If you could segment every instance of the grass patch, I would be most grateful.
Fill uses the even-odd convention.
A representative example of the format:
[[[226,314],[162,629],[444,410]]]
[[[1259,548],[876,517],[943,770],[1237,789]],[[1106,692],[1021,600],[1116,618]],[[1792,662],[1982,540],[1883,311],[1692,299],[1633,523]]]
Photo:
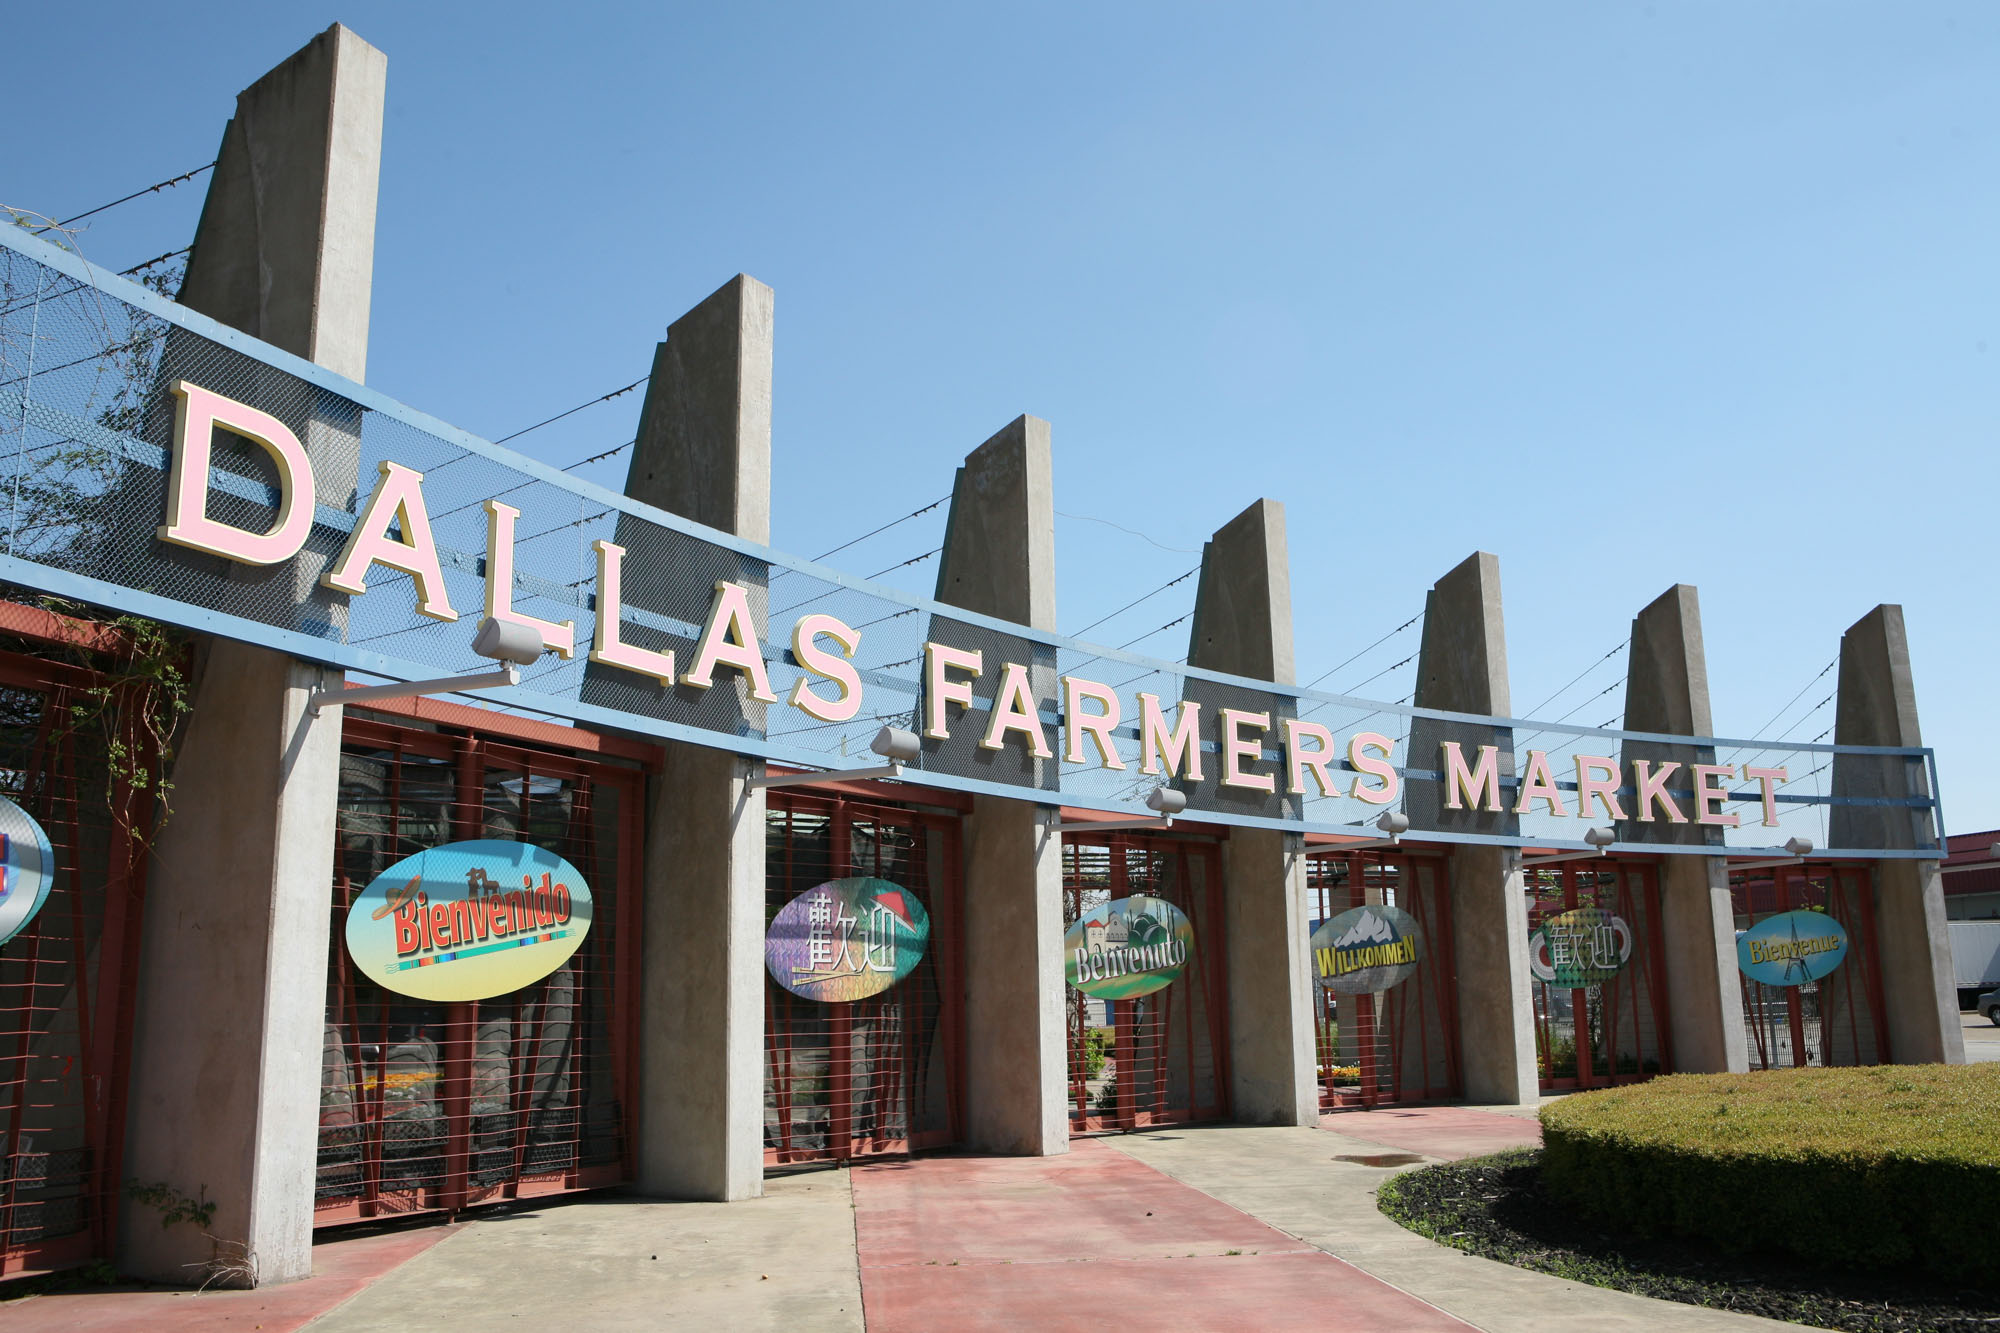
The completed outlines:
[[[1683,1075],[1575,1096],[1543,1108],[1543,1182],[1551,1195],[1598,1224],[1634,1235],[1695,1237],[1726,1248],[1785,1251],[1808,1263],[1924,1271],[1949,1280],[2000,1286],[2000,1261],[1981,1223],[2000,1214],[2000,1064],[1785,1070],[1733,1075]]]
[[[1543,1189],[1541,1150],[1527,1149],[1405,1172],[1384,1183],[1378,1192],[1380,1210],[1406,1228],[1456,1249],[1543,1273],[1659,1299],[1861,1333],[1990,1333],[2000,1322],[2000,1293],[1908,1275],[1829,1271],[1790,1257],[1731,1252],[1699,1241],[1616,1232],[1585,1218]],[[1965,1226],[1977,1231],[1982,1220],[1966,1217]]]

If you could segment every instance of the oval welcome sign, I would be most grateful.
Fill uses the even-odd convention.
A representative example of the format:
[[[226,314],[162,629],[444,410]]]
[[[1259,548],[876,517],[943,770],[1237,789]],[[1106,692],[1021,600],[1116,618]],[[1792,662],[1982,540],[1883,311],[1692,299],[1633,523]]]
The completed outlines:
[[[1066,931],[1064,942],[1068,985],[1086,994],[1114,1000],[1136,998],[1164,988],[1183,976],[1192,953],[1193,933],[1189,919],[1171,902],[1152,896],[1136,895],[1111,901],[1091,909]]]
[[[1411,976],[1422,957],[1422,930],[1413,917],[1395,906],[1370,904],[1345,911],[1322,923],[1309,938],[1316,980],[1321,987],[1339,994],[1360,994],[1388,990]]]
[[[41,826],[12,800],[0,796],[0,944],[5,942],[27,925],[46,902],[55,876],[55,859],[51,843]]]
[[[1530,972],[1543,982],[1567,989],[1612,981],[1630,958],[1633,948],[1633,933],[1624,919],[1601,907],[1578,907],[1547,917],[1529,939]]]
[[[558,854],[532,844],[501,840],[468,840],[428,849],[389,866],[353,902],[344,927],[348,950],[359,970],[385,988],[418,999],[449,1002],[478,1000],[513,992],[545,977],[567,962],[581,945],[592,923],[592,897],[583,876]]]
[[[1843,963],[1849,940],[1843,924],[1824,912],[1797,910],[1770,916],[1736,937],[1739,969],[1753,980],[1769,986],[1796,986],[1827,975]]]
[[[883,992],[913,971],[926,952],[929,934],[928,914],[915,895],[891,881],[869,877],[850,877],[823,883],[799,895],[778,911],[767,929],[765,948],[767,971],[780,986],[806,999],[822,1002],[851,1002]]]

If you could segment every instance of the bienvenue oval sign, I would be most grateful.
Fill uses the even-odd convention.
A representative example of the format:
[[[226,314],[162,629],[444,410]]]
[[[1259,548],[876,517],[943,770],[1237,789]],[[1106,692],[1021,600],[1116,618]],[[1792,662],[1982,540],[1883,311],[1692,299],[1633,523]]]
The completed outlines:
[[[0,796],[0,943],[6,942],[27,925],[46,902],[55,876],[55,859],[51,843],[41,826],[12,800]]]
[[[1849,938],[1843,925],[1825,912],[1797,910],[1770,916],[1736,937],[1739,969],[1753,980],[1769,986],[1797,986],[1832,973],[1844,960]]]
[[[541,980],[566,963],[582,944],[592,923],[592,896],[581,872],[556,853],[530,843],[482,839],[443,844],[396,862],[371,882],[353,902],[344,927],[348,951],[360,971],[387,989],[418,999],[447,1002],[473,1001],[506,994]]]
[[[1068,985],[1086,994],[1114,1000],[1136,998],[1162,989],[1183,976],[1192,952],[1193,932],[1191,923],[1178,907],[1163,899],[1143,894],[1113,900],[1093,909],[1067,929],[1064,942]]]
[[[1414,918],[1395,906],[1371,904],[1348,910],[1322,923],[1309,938],[1317,982],[1323,988],[1340,994],[1361,994],[1387,990],[1407,979],[1415,970],[1422,956],[1422,930]]]
[[[765,948],[767,971],[779,985],[805,999],[830,1003],[852,1002],[881,993],[911,974],[926,952],[930,929],[926,910],[912,893],[891,881],[870,877],[850,877],[823,883],[799,895],[778,911],[767,929]]]

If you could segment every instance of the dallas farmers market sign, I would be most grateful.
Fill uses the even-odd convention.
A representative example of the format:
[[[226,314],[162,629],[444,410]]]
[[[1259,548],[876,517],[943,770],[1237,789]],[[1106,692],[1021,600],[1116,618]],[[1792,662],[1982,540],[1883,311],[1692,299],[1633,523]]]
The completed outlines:
[[[1191,819],[1292,831],[1357,832],[1385,807],[1402,806],[1420,838],[1576,848],[1592,823],[1616,824],[1622,847],[1711,854],[1719,847],[1774,849],[1795,833],[1825,844],[1825,811],[1837,802],[1823,774],[1837,750],[1928,770],[1929,752],[1662,736],[1384,704],[1231,676],[1087,644],[892,590],[671,515],[490,444],[196,314],[28,236],[0,236],[0,336],[34,342],[36,371],[0,375],[0,453],[14,505],[0,576],[15,584],[284,650],[305,659],[407,681],[486,665],[470,653],[471,625],[483,616],[535,630],[551,656],[490,698],[559,716],[811,768],[847,768],[884,721],[922,734],[924,755],[904,770],[907,781],[1132,815],[1156,785],[1181,789]],[[1914,851],[1890,838],[1858,855],[1935,855],[1934,801],[1909,801],[1927,828]]]

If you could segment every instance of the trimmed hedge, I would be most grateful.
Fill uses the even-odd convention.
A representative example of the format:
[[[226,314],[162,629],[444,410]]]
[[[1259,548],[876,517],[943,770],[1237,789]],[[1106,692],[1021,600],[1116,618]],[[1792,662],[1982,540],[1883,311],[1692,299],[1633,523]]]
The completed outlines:
[[[2000,1213],[2000,1064],[1785,1070],[1736,1075],[1680,1075],[1566,1098],[1542,1108],[1544,1185],[1553,1197],[1603,1224],[1632,1234],[1696,1236],[1724,1246],[1786,1251],[1828,1265],[1923,1269],[1944,1276],[2000,1283],[2000,1259],[1989,1230]]]

